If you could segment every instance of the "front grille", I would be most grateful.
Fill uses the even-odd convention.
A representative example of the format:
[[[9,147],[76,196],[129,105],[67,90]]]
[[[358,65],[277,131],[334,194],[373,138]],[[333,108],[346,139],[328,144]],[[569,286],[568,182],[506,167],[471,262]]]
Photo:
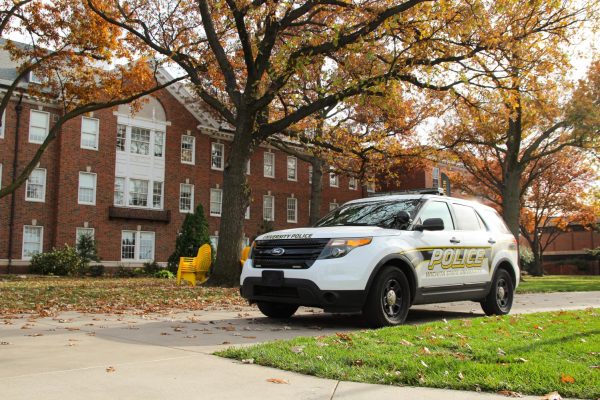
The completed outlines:
[[[311,267],[329,241],[329,239],[291,239],[289,240],[262,240],[256,241],[253,253],[254,268],[272,268],[305,269]],[[283,253],[279,255],[273,253],[273,249],[283,249]]]

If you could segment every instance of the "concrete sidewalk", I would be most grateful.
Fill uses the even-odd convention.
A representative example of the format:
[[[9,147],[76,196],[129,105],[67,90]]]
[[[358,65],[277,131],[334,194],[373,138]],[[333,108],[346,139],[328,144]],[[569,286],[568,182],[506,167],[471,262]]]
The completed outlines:
[[[250,307],[226,311],[208,311],[153,315],[94,315],[75,313],[64,313],[54,318],[0,320],[0,391],[2,399],[139,399],[218,399],[222,398],[265,399],[399,399],[501,399],[499,395],[460,391],[361,384],[316,378],[254,365],[248,365],[210,355],[217,349],[303,335],[320,335],[366,328],[358,316],[330,315],[304,308],[299,316],[283,323],[274,322],[262,317],[255,309]],[[518,295],[513,311],[522,312],[600,307],[600,292]],[[415,307],[409,315],[408,323],[418,323],[445,318],[467,318],[481,315],[478,303],[463,302]],[[271,378],[283,379],[289,383],[279,384],[266,382]]]

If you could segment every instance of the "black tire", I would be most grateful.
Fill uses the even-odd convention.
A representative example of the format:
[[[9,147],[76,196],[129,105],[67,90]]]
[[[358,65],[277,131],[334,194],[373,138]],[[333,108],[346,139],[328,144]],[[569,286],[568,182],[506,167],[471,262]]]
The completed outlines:
[[[514,297],[514,286],[510,274],[504,269],[499,269],[494,277],[490,291],[484,300],[480,304],[485,314],[489,316],[494,315],[504,315],[509,313],[511,309]]]
[[[377,328],[387,326],[392,326],[402,324],[406,319],[410,305],[410,289],[408,280],[403,271],[397,268],[389,266],[385,268],[377,275],[370,288],[363,311],[363,316],[371,327]]]
[[[299,307],[298,305],[288,304],[282,303],[266,302],[257,302],[257,305],[260,311],[266,316],[271,318],[280,319],[284,319],[289,318],[296,312]]]

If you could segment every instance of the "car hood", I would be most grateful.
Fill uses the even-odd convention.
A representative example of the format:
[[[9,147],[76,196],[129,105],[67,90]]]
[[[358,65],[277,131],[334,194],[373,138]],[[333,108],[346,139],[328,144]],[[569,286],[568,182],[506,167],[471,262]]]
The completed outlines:
[[[367,236],[373,237],[384,236],[399,235],[402,231],[371,226],[335,226],[333,227],[301,228],[273,231],[259,236],[256,240],[279,240],[321,238],[351,238]]]

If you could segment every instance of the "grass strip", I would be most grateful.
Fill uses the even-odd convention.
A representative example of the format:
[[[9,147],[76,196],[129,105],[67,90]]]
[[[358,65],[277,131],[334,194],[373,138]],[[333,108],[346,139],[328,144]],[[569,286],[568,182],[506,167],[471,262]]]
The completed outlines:
[[[496,392],[507,390],[524,394],[541,395],[558,390],[563,396],[596,399],[600,396],[600,309],[588,309],[584,311],[567,311],[454,320],[416,325],[410,325],[317,337],[301,337],[287,341],[280,341],[241,348],[230,348],[217,354],[221,356],[240,360],[251,359],[253,363],[325,378],[349,381],[395,385],[405,385]]]
[[[548,276],[538,277],[525,276],[517,289],[517,293],[535,293],[558,292],[589,291],[600,291],[600,276],[582,276],[560,275],[552,275]]]

